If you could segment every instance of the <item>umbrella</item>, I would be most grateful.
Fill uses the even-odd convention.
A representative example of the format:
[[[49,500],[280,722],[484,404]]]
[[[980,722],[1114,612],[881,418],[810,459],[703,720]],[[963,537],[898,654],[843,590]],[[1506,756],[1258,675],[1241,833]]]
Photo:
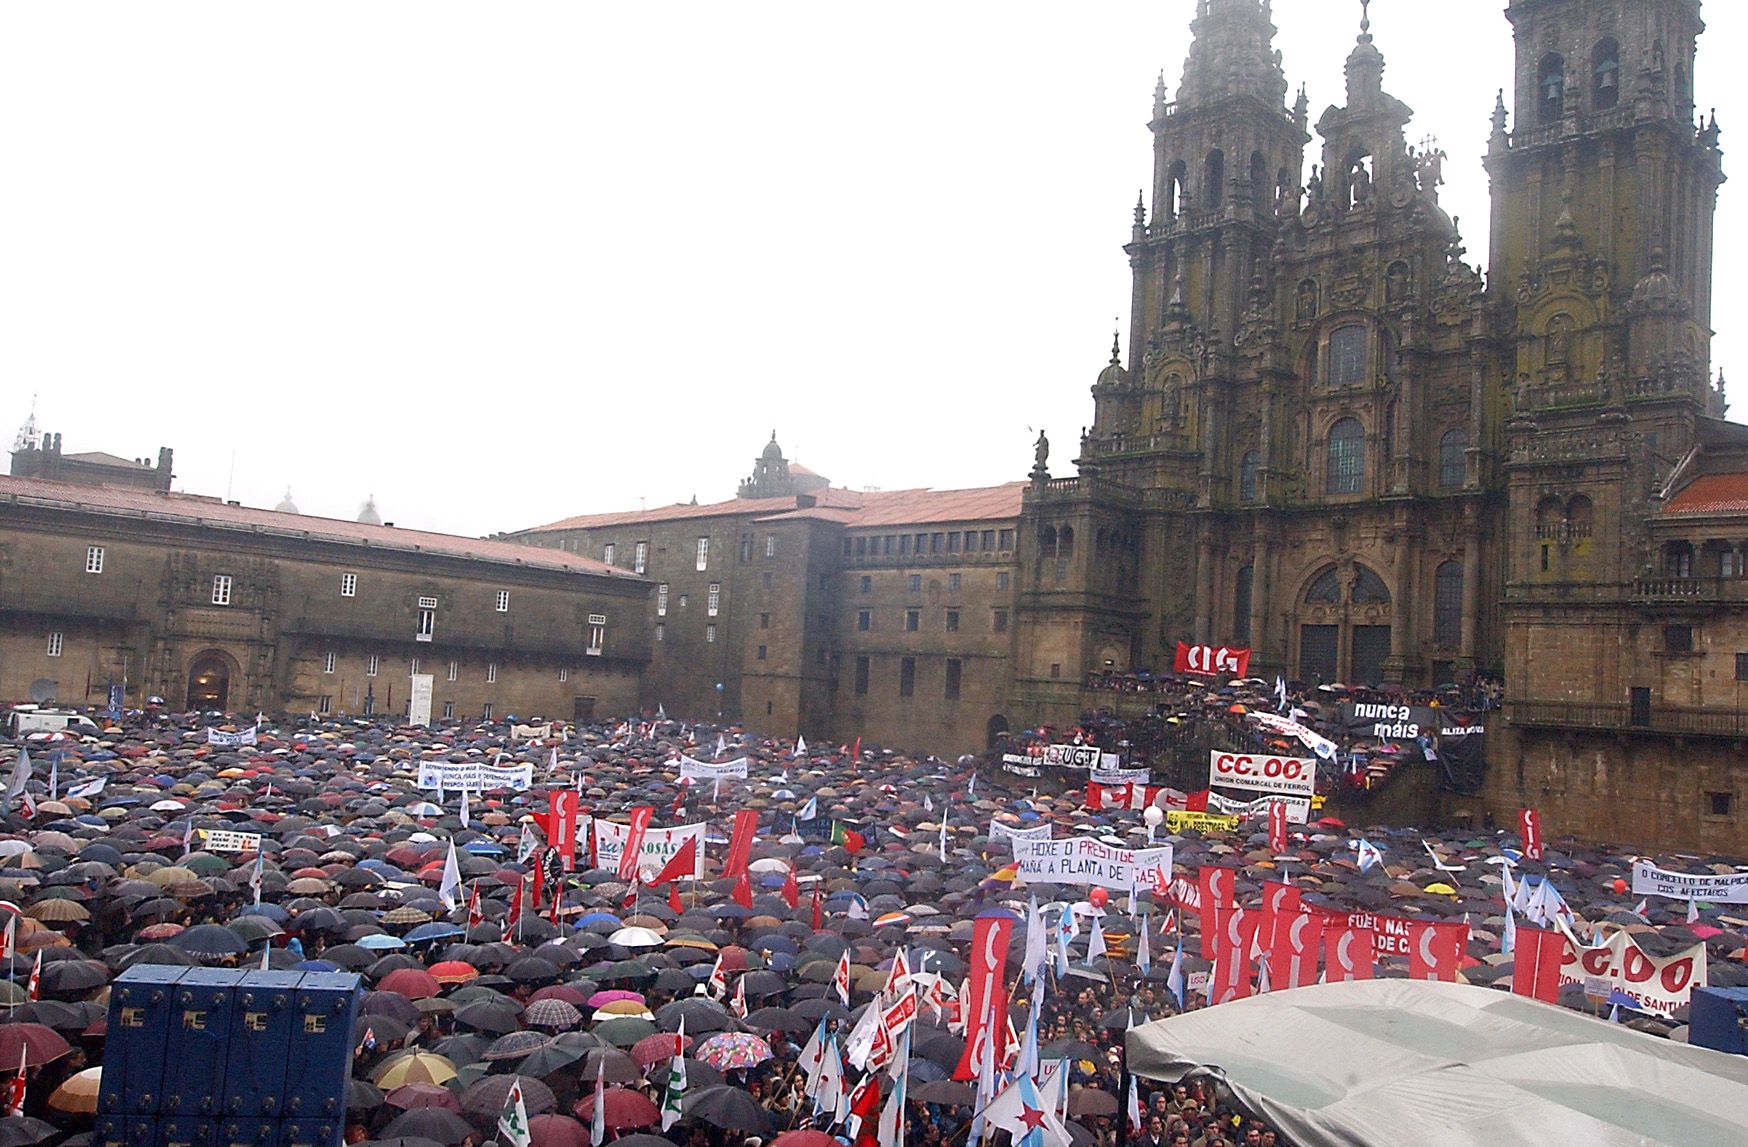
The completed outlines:
[[[772,1058],[774,1053],[764,1039],[750,1033],[738,1032],[722,1032],[710,1037],[694,1048],[694,1057],[723,1071],[753,1067]]]
[[[217,959],[245,954],[248,950],[248,943],[230,928],[214,924],[198,924],[182,931],[170,939],[169,944],[202,959]]]
[[[48,1106],[56,1110],[78,1114],[95,1114],[102,1070],[101,1066],[85,1068],[70,1077],[49,1097]]]
[[[400,968],[383,977],[377,984],[377,990],[399,994],[411,999],[419,999],[439,995],[443,986],[430,973],[421,968]]]
[[[803,1129],[785,1132],[772,1140],[770,1147],[841,1147],[837,1139],[825,1132],[812,1129]]]
[[[449,1059],[424,1050],[414,1049],[393,1055],[380,1067],[372,1082],[386,1091],[411,1083],[442,1084],[456,1077],[456,1069]]]
[[[32,1117],[0,1119],[0,1147],[28,1147],[42,1142],[59,1134],[59,1130],[53,1124]]]
[[[967,1084],[948,1079],[942,1079],[916,1085],[907,1092],[910,1097],[924,1102],[954,1105],[971,1105],[975,1103],[975,1091]]]
[[[1080,1116],[1091,1115],[1115,1116],[1119,1109],[1117,1097],[1111,1093],[1097,1088],[1083,1086],[1073,1089],[1069,1094],[1067,1108],[1070,1115]]]
[[[465,1113],[495,1121],[503,1109],[511,1087],[519,1081],[523,1095],[525,1110],[531,1115],[552,1110],[556,1105],[556,1099],[552,1091],[544,1082],[528,1076],[504,1074],[487,1076],[470,1086],[462,1096],[462,1106]]]
[[[50,1028],[41,1024],[25,1022],[0,1025],[0,1063],[14,1065],[22,1062],[26,1067],[40,1066],[51,1062],[69,1053],[71,1049],[66,1040]]]
[[[432,1083],[409,1083],[396,1088],[384,1096],[384,1102],[389,1106],[404,1110],[426,1107],[442,1107],[459,1113],[461,1109],[459,1101],[447,1087]]]
[[[588,1147],[591,1141],[590,1130],[575,1119],[561,1115],[549,1113],[533,1117],[528,1121],[532,1147]]]
[[[767,1113],[745,1089],[729,1085],[719,1085],[688,1092],[682,1102],[682,1116],[688,1119],[698,1119],[725,1130],[762,1135],[767,1131],[769,1121]]]
[[[647,1127],[659,1122],[661,1114],[654,1102],[641,1093],[622,1086],[606,1087],[602,1097],[605,1125],[612,1130]],[[593,1118],[594,1096],[592,1091],[573,1104],[573,1111],[580,1118]]]
[[[387,1136],[414,1136],[432,1139],[448,1147],[455,1147],[475,1132],[471,1124],[458,1113],[441,1107],[422,1107],[404,1111],[386,1126],[382,1133]]]

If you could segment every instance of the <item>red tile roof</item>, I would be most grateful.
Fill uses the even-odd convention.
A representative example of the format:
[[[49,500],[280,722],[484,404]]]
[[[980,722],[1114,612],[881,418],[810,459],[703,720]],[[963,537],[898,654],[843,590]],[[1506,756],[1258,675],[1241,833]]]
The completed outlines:
[[[1726,472],[1722,473],[1702,474],[1682,489],[1663,506],[1664,514],[1687,514],[1748,512],[1748,472]]]
[[[527,567],[636,579],[634,574],[576,554],[513,542],[472,538],[234,505],[210,497],[118,487],[96,486],[0,475],[0,508],[10,505],[42,506],[148,521],[161,521],[342,544],[353,544],[393,551],[416,552]]]
[[[943,490],[923,489],[866,492],[832,488],[798,498],[735,499],[701,505],[679,504],[642,511],[627,511],[577,516],[522,532],[531,534],[724,517],[748,517],[758,521],[813,520],[835,521],[850,527],[879,527],[937,522],[990,521],[1017,518],[1025,482],[1015,482],[993,487]],[[811,497],[814,505],[797,505]]]
[[[536,533],[723,517],[762,516],[796,508],[797,498],[791,496],[759,499],[736,498],[721,502],[702,504],[680,503],[648,510],[611,512],[573,517],[518,532]],[[864,495],[844,489],[825,489],[812,496],[823,506],[853,508],[859,506]]]

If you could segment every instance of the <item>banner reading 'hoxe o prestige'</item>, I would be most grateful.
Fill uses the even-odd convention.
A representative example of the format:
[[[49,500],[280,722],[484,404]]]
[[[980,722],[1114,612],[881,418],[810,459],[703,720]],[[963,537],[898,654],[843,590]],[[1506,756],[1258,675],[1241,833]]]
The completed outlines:
[[[1056,883],[1094,885],[1121,890],[1150,887],[1155,869],[1171,872],[1173,851],[1171,845],[1135,850],[1115,848],[1088,837],[1072,837],[1055,840],[1013,840],[1014,857],[1018,866],[1017,879],[1027,883]]]

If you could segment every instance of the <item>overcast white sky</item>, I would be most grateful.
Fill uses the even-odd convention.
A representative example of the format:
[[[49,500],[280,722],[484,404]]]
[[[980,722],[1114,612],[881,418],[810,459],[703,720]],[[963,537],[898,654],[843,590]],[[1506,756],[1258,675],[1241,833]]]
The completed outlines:
[[[397,524],[472,534],[525,527],[580,512],[729,497],[774,427],[789,456],[847,486],[978,485],[1024,477],[1037,427],[1050,431],[1055,472],[1066,473],[1117,318],[1128,325],[1126,242],[1135,192],[1149,181],[1148,118],[1156,73],[1176,89],[1195,0],[1103,0],[1099,3],[451,3],[445,2],[131,3],[11,4],[0,10],[0,420],[9,436],[35,403],[41,427],[63,432],[65,449],[150,457],[172,445],[181,489],[271,506],[289,486],[304,512],[351,517],[368,493]],[[1473,262],[1485,260],[1487,201],[1481,155],[1496,88],[1510,85],[1511,42],[1501,0],[1374,0],[1373,30],[1388,62],[1384,86],[1417,110],[1412,139],[1432,133],[1450,155],[1443,204],[1461,218]],[[1358,0],[1275,0],[1288,80],[1309,85],[1312,120],[1342,96],[1341,67],[1357,29]],[[1718,107],[1727,157],[1748,119],[1748,95],[1726,89],[1728,61],[1748,47],[1748,3],[1709,0],[1697,82],[1699,107]],[[1743,342],[1731,321],[1745,302],[1737,268],[1748,218],[1731,183],[1720,201],[1715,361],[1728,369]]]

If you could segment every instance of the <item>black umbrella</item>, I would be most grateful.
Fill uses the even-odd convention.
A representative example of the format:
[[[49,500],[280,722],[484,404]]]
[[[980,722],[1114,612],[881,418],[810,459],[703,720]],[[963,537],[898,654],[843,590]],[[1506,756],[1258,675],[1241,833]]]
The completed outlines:
[[[747,1090],[729,1085],[716,1085],[695,1091],[689,1089],[681,1105],[684,1118],[701,1120],[725,1130],[763,1135],[769,1127],[769,1116]]]
[[[475,1030],[495,1035],[505,1035],[520,1028],[521,1008],[509,999],[500,997],[495,999],[478,999],[463,1005],[454,1012],[455,1022]]]
[[[32,1117],[0,1119],[0,1147],[27,1147],[41,1142],[58,1134],[57,1129],[52,1125],[40,1119]]]
[[[45,963],[41,978],[41,985],[44,990],[55,992],[80,992],[92,990],[107,983],[110,978],[109,968],[102,963],[90,960],[76,959]]]
[[[170,939],[169,944],[202,959],[217,959],[245,954],[248,950],[248,944],[234,931],[216,924],[199,924],[184,930]]]
[[[454,1147],[475,1133],[473,1126],[458,1114],[445,1108],[432,1106],[417,1108],[403,1112],[383,1128],[383,1134],[392,1137],[420,1137],[434,1140],[448,1147]]]

